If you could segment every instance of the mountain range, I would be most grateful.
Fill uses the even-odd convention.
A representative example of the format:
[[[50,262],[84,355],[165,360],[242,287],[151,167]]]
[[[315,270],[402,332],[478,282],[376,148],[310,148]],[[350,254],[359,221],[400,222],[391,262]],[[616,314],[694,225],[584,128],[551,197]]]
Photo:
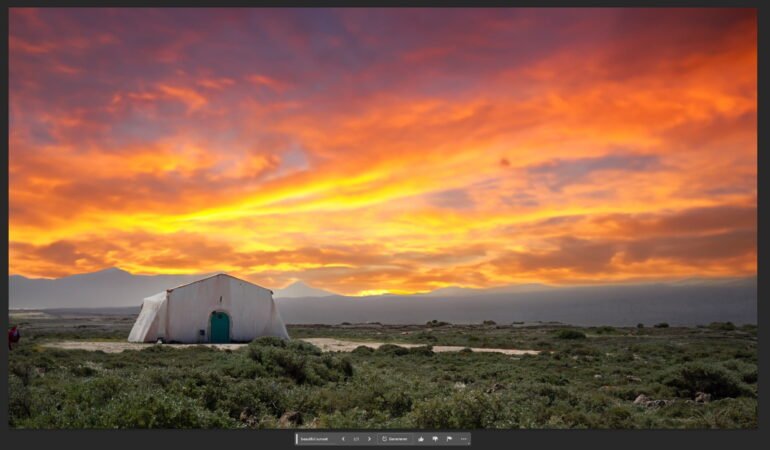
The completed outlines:
[[[301,281],[297,281],[283,288],[274,290],[274,298],[290,298],[313,297],[325,297],[339,295],[339,294],[310,286]]]
[[[299,281],[274,291],[274,297],[286,323],[338,324],[342,322],[423,323],[433,319],[457,323],[478,323],[484,320],[493,320],[500,323],[543,321],[556,321],[580,325],[631,325],[667,322],[673,325],[696,325],[719,321],[731,321],[735,323],[757,323],[757,281],[756,277],[717,279],[694,278],[664,283],[639,283],[558,287],[539,284],[524,284],[481,289],[458,287],[445,287],[426,293],[407,295],[380,295],[361,297],[349,297],[313,287]],[[15,275],[9,276],[9,308],[16,309],[137,307],[137,312],[143,298],[164,290],[194,281],[209,275],[134,275],[116,268],[54,279],[36,279]]]
[[[9,308],[84,308],[122,307],[140,305],[143,298],[168,289],[179,286],[213,275],[214,274],[180,275],[134,275],[118,268],[111,268],[100,271],[75,275],[55,279],[29,278],[18,275],[9,275]],[[337,294],[310,286],[298,280],[284,288],[274,290],[274,298],[320,297],[331,296]]]

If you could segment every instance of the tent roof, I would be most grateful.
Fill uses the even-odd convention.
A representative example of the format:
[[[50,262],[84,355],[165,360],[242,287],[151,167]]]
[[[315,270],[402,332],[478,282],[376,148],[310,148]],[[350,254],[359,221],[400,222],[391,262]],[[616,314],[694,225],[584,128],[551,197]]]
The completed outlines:
[[[250,285],[270,292],[273,295],[273,291],[245,280],[241,279],[225,273],[218,273],[198,280],[171,288],[166,290],[168,292],[184,287],[198,283],[200,283],[213,278],[218,277],[228,277],[233,279]]]

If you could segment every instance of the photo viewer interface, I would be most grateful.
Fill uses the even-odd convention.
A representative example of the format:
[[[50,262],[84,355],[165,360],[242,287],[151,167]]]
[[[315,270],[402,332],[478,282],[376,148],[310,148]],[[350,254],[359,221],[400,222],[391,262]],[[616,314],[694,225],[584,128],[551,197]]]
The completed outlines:
[[[429,446],[471,446],[471,432],[396,432],[390,433],[360,432],[297,432],[295,436],[295,445],[299,446],[360,445],[391,445],[396,446],[400,445]]]

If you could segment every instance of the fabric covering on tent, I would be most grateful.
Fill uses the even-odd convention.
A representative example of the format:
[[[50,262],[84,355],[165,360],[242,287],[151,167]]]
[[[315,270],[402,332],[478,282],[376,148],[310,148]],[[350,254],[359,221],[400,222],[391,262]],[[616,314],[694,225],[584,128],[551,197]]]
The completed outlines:
[[[289,337],[270,290],[225,274],[219,274],[195,282],[165,291],[144,299],[141,311],[128,337],[129,342],[155,342],[160,339],[166,342],[193,343],[220,342],[246,342],[262,336],[273,336],[285,339]]]

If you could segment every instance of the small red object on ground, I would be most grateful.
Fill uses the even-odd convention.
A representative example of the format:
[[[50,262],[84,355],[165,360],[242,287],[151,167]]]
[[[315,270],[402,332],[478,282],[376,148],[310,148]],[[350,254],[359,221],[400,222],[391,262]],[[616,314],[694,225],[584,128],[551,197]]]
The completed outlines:
[[[10,350],[12,350],[12,344],[18,343],[20,338],[20,334],[18,328],[18,326],[13,326],[8,332],[9,351]]]

